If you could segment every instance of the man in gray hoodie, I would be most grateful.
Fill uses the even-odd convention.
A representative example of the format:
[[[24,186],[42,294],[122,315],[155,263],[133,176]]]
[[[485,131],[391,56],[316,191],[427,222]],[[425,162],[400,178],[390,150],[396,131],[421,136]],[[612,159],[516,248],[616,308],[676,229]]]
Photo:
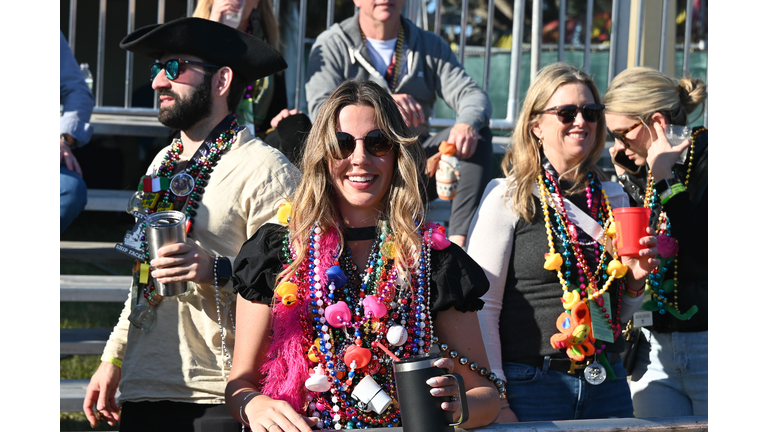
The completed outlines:
[[[421,29],[400,15],[405,0],[354,0],[358,10],[354,16],[334,25],[319,36],[312,48],[307,68],[306,95],[310,117],[314,119],[326,98],[346,79],[371,80],[388,89],[399,106],[407,124],[415,130],[428,157],[436,153],[441,142],[446,141],[456,144],[456,155],[461,161],[461,176],[451,210],[449,225],[450,239],[463,248],[471,219],[476,210],[485,187],[493,175],[492,135],[488,126],[492,108],[489,97],[466,72],[446,42],[438,35]],[[457,113],[455,125],[429,137],[429,120],[438,95]],[[430,201],[437,197],[433,177],[427,188]]]

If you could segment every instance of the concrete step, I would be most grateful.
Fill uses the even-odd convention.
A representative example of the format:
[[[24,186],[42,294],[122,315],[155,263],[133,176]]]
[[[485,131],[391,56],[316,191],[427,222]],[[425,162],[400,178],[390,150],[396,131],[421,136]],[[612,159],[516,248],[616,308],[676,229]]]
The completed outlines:
[[[131,283],[131,276],[102,276],[80,275],[60,275],[60,302],[117,302],[124,303],[128,297]]]
[[[88,192],[87,203],[85,209],[87,211],[112,211],[125,212],[128,201],[135,191],[100,189],[89,189]]]
[[[112,329],[66,329],[62,328],[60,331],[60,355],[102,355],[106,343],[111,333]]]
[[[76,380],[60,380],[60,412],[82,412],[86,389],[91,379],[78,379]],[[118,398],[120,394],[119,389],[114,397]]]
[[[115,247],[116,242],[102,242],[60,241],[60,259],[65,262],[100,263],[129,263],[133,261],[133,258],[116,250]]]

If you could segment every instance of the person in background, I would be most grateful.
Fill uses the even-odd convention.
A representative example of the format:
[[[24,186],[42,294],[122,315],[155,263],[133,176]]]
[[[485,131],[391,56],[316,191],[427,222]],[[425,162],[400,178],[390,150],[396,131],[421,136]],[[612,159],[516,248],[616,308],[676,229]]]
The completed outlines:
[[[610,152],[615,162],[616,172],[633,205],[652,209],[652,228],[658,232],[662,266],[652,274],[646,293],[647,303],[643,308],[652,311],[651,322],[642,327],[636,359],[630,385],[635,412],[638,417],[706,416],[708,412],[708,138],[707,127],[693,127],[690,139],[674,147],[665,135],[665,128],[671,125],[688,126],[693,113],[704,104],[707,97],[706,86],[701,80],[685,77],[677,81],[653,69],[638,67],[625,70],[616,76],[607,89],[605,97],[607,127],[615,142]]]
[[[358,10],[355,15],[321,33],[312,48],[307,67],[306,97],[311,119],[316,117],[323,102],[344,80],[352,78],[374,81],[392,94],[406,122],[415,132],[428,157],[436,154],[443,140],[455,144],[455,156],[459,159],[460,177],[451,206],[451,212],[448,227],[451,241],[463,247],[469,224],[478,204],[483,190],[493,176],[492,133],[488,127],[493,108],[488,96],[466,72],[446,42],[438,35],[421,29],[400,15],[406,0],[383,2],[372,0],[354,0]],[[457,114],[455,124],[430,137],[429,119],[432,115],[437,97],[441,97]],[[431,177],[426,197],[431,201],[437,198],[435,178]]]
[[[93,129],[89,122],[94,104],[94,98],[81,73],[77,62],[63,34],[60,31],[60,102],[63,106],[63,112],[60,118],[60,234],[64,231],[84,208],[87,202],[87,188],[82,176],[82,169],[71,150],[82,146],[89,142],[93,133]]]
[[[506,178],[494,179],[488,186],[469,230],[468,254],[482,266],[491,285],[483,299],[487,305],[479,314],[483,337],[493,373],[505,380],[510,409],[503,409],[499,421],[544,421],[622,417],[633,417],[632,401],[620,355],[625,344],[620,331],[641,303],[645,279],[658,264],[655,236],[641,237],[639,258],[618,257],[614,244],[613,209],[628,206],[628,198],[619,184],[607,181],[597,164],[605,145],[605,121],[597,87],[592,78],[577,68],[564,63],[554,63],[541,69],[528,91],[516,124],[510,146],[502,163]]]
[[[125,50],[159,60],[151,66],[150,78],[160,100],[158,120],[167,127],[181,130],[181,136],[155,156],[132,202],[137,221],[133,232],[142,237],[129,298],[107,343],[98,369],[87,386],[83,409],[92,426],[104,418],[111,426],[120,421],[120,431],[240,431],[239,425],[224,408],[224,392],[230,368],[234,337],[235,297],[230,279],[232,262],[240,247],[261,225],[274,219],[279,204],[295,190],[300,173],[282,154],[252,135],[244,126],[239,125],[234,112],[248,83],[286,68],[281,55],[260,39],[216,22],[198,18],[183,18],[166,23],[146,26],[126,36],[119,45]],[[175,210],[185,214],[187,242],[167,244],[157,249],[157,256],[150,259],[145,238],[147,215],[166,210]],[[156,284],[186,283],[187,292],[174,296],[160,297]],[[121,408],[114,398],[119,384]],[[189,179],[194,181],[194,188],[187,187]]]
[[[435,366],[460,373],[465,383],[469,417],[462,427],[473,428],[490,424],[499,412],[499,390],[491,379],[469,365],[487,363],[476,312],[484,305],[479,299],[489,286],[481,269],[435,225],[424,222],[423,206],[419,192],[419,167],[423,165],[422,153],[390,94],[374,82],[348,80],[336,89],[320,108],[303,157],[303,178],[279,224],[265,224],[243,247],[235,260],[234,277],[238,298],[237,331],[232,371],[227,388],[227,407],[233,416],[256,431],[310,431],[312,426],[329,429],[400,426],[392,361],[385,349],[400,358],[410,358],[446,344],[452,358],[435,359]],[[372,410],[353,402],[352,395],[363,379],[394,403]],[[459,390],[453,378],[436,377],[426,380],[434,397],[456,396]],[[461,412],[459,400],[439,403],[457,421]]]
[[[295,109],[287,109],[288,105],[284,73],[282,71],[248,84],[242,100],[237,109],[238,121],[249,128],[252,133],[285,154],[291,162],[297,166],[304,141],[311,127],[311,122],[305,114]],[[281,51],[280,35],[274,13],[272,0],[202,0],[197,3],[193,16],[227,24],[263,40],[276,50]],[[231,21],[233,15],[237,15],[239,10],[240,16],[239,22]]]

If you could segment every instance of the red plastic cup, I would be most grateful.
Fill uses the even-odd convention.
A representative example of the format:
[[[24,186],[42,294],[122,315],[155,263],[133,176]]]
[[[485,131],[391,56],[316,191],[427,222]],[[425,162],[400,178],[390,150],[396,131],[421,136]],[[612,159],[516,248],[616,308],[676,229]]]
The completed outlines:
[[[651,209],[640,207],[625,207],[613,209],[614,218],[616,225],[617,251],[620,256],[633,257],[638,257],[640,250],[646,248],[639,243],[641,238],[648,236],[646,229],[649,225],[651,213]]]

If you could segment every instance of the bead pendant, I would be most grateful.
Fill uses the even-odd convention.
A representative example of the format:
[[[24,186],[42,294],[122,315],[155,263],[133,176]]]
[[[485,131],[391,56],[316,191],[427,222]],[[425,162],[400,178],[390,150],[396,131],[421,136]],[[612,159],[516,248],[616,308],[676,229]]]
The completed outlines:
[[[592,385],[600,385],[606,380],[607,374],[605,368],[599,363],[595,362],[590,364],[585,367],[584,372],[585,378],[588,383]]]

